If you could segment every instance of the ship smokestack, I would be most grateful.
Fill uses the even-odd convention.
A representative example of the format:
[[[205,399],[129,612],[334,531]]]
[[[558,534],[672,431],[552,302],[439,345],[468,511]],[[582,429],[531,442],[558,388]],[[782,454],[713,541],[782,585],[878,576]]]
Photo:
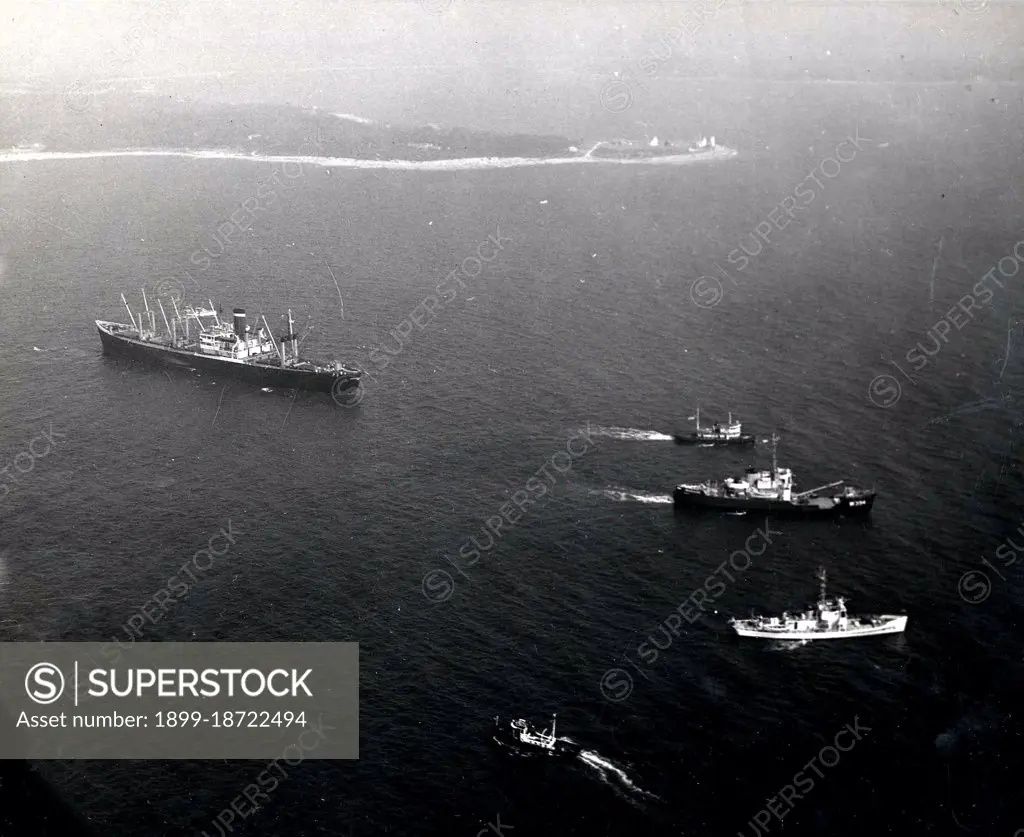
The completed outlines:
[[[234,319],[233,330],[237,336],[244,338],[246,330],[246,315],[244,309],[236,308],[233,311],[233,321]]]

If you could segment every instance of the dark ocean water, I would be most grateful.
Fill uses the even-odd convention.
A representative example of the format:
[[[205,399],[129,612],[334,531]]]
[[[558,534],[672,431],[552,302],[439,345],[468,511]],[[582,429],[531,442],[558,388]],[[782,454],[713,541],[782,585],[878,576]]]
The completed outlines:
[[[742,152],[735,161],[677,168],[595,166],[430,173],[305,168],[266,215],[203,272],[188,265],[196,247],[217,249],[211,233],[274,169],[255,162],[131,159],[1,164],[4,201],[55,222],[10,226],[0,281],[0,417],[5,465],[50,425],[64,436],[0,502],[0,639],[126,641],[125,623],[229,518],[238,542],[143,638],[152,641],[358,640],[361,650],[361,760],[304,763],[290,770],[263,810],[233,830],[242,835],[477,834],[498,816],[514,835],[735,834],[853,719],[869,730],[771,832],[1009,835],[1024,823],[1020,802],[1021,564],[997,577],[981,563],[1020,525],[1024,494],[1019,467],[1024,335],[1009,320],[1024,304],[1017,276],[918,373],[903,356],[1024,235],[1019,200],[1019,149],[1003,145],[1016,117],[1008,109],[984,113],[952,91],[910,116],[890,101],[809,107],[803,117],[719,137]],[[363,363],[374,375],[358,408],[184,373],[163,373],[104,358],[91,320],[121,316],[120,294],[163,293],[177,283],[192,297],[264,312],[275,326],[290,305],[309,352]],[[720,476],[766,458],[764,445],[748,452],[679,448],[658,436],[682,428],[698,403],[710,419],[731,410],[762,437],[778,429],[781,458],[805,488],[846,476],[880,491],[870,522],[772,522],[774,543],[718,595],[712,612],[667,641],[658,626],[763,522],[745,517],[676,517],[666,500],[675,482]],[[89,762],[42,762],[36,767],[103,835],[217,834],[213,820],[266,766],[258,762]],[[735,639],[724,622],[731,615],[796,608],[814,596],[819,565],[856,611],[909,613],[905,636],[791,647]],[[732,283],[714,271],[760,222],[857,126],[871,141]],[[456,570],[460,549],[521,485],[588,425],[594,444],[476,565]],[[512,241],[381,371],[368,358],[445,276],[495,233]],[[546,721],[553,711],[587,759],[513,760],[490,742],[494,714]],[[902,398],[886,410],[870,401],[868,382],[888,372],[902,383]],[[724,297],[712,309],[695,306],[689,287],[703,274],[722,277]],[[957,591],[967,570],[990,573],[989,598],[970,604]],[[630,694],[609,700],[600,683],[614,667],[631,674]],[[424,593],[425,575],[449,572],[455,590],[440,603]],[[663,647],[654,661],[636,649],[653,635]],[[958,123],[935,138],[951,107]],[[928,422],[988,398],[975,410]]]

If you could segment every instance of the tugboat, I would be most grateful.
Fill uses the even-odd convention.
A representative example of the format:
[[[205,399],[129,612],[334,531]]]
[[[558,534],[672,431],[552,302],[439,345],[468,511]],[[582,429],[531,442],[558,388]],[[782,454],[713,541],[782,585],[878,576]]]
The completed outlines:
[[[708,508],[732,511],[754,511],[801,517],[821,517],[845,514],[866,514],[870,512],[876,495],[876,491],[849,486],[837,491],[847,481],[841,480],[799,493],[793,493],[794,484],[792,470],[777,467],[776,450],[777,436],[772,435],[772,467],[770,471],[748,468],[746,474],[740,479],[727,478],[724,483],[678,484],[673,493],[675,508]]]
[[[755,443],[755,436],[748,434],[741,434],[742,426],[740,422],[733,422],[731,412],[728,415],[728,422],[724,427],[717,422],[710,427],[700,427],[700,411],[698,407],[696,414],[696,431],[686,434],[678,434],[674,436],[676,443],[681,445],[696,444],[716,445],[721,444],[737,444],[742,445]]]
[[[363,371],[336,362],[324,363],[300,358],[291,312],[288,312],[288,333],[275,340],[265,318],[261,316],[263,327],[257,328],[247,325],[244,309],[234,308],[233,322],[222,322],[210,299],[208,309],[185,306],[182,313],[173,297],[174,317],[169,320],[159,298],[157,302],[166,330],[166,335],[157,333],[155,313],[151,310],[143,290],[144,310],[134,315],[122,293],[121,297],[132,325],[100,320],[95,321],[105,353],[138,360],[214,372],[263,386],[337,393],[359,385]]]
[[[830,600],[826,594],[826,573],[822,568],[819,573],[821,583],[819,597],[816,609],[793,615],[784,612],[782,617],[755,617],[745,620],[730,619],[729,623],[740,636],[786,640],[808,640],[880,635],[904,632],[908,619],[907,615],[889,615],[849,616],[846,609],[845,598],[839,597]]]
[[[553,715],[550,731],[546,732],[542,729],[537,728],[525,719],[513,719],[507,727],[502,726],[498,716],[495,716],[495,723],[498,733],[493,737],[496,742],[505,746],[512,744],[516,750],[537,750],[548,755],[552,755],[566,751],[566,742],[560,741],[555,735],[557,715]]]

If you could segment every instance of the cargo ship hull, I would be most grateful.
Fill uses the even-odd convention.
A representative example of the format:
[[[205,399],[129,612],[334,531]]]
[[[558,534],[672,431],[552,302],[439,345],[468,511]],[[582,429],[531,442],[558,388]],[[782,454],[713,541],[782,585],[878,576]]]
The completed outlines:
[[[795,517],[820,517],[856,515],[867,515],[871,510],[875,497],[875,492],[866,492],[853,496],[831,496],[785,502],[779,499],[717,496],[703,493],[678,486],[673,492],[674,506],[678,509],[707,509],[723,511],[748,511]]]
[[[130,359],[158,366],[198,369],[264,387],[338,393],[359,386],[361,373],[358,369],[339,372],[302,368],[302,364],[282,367],[276,363],[234,359],[208,355],[180,348],[141,341],[125,334],[114,333],[116,328],[129,328],[120,324],[96,320],[97,327],[104,351],[108,355]]]

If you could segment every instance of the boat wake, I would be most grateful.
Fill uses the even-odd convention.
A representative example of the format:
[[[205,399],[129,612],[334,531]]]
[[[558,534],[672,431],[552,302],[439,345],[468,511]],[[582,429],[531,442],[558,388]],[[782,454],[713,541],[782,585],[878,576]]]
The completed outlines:
[[[612,787],[619,796],[638,806],[642,799],[661,799],[654,794],[644,790],[633,782],[623,767],[603,757],[596,752],[584,749],[575,739],[567,736],[554,737],[554,719],[551,733],[532,731],[526,721],[514,720],[510,729],[502,733],[497,717],[498,732],[492,737],[493,741],[512,754],[519,757],[557,756],[577,759],[598,773],[600,780]]]
[[[591,435],[627,441],[671,441],[675,438],[671,435],[655,431],[616,427],[595,427],[591,429]]]
[[[638,502],[648,504],[670,504],[674,501],[671,495],[659,494],[613,489],[601,489],[593,492],[609,499],[621,502]]]
[[[595,752],[587,750],[581,750],[578,754],[578,759],[588,766],[597,771],[602,781],[611,786],[624,798],[636,804],[638,798],[661,799],[655,795],[637,786],[623,769],[609,760],[604,758]]]
[[[776,652],[789,652],[797,650],[808,644],[811,640],[805,639],[800,640],[781,640],[770,643],[769,650]]]

